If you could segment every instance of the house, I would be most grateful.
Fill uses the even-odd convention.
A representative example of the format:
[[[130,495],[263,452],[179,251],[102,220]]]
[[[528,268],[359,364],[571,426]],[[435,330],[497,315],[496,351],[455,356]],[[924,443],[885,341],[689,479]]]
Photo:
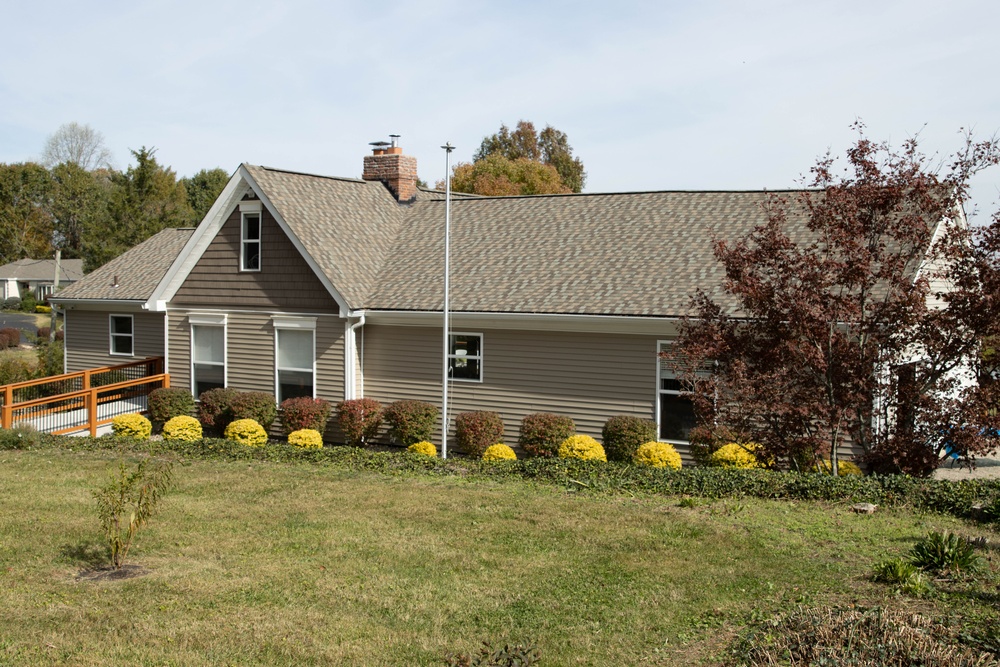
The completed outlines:
[[[416,161],[395,145],[365,157],[362,179],[328,177],[242,164],[197,229],[166,229],[61,292],[55,301],[65,309],[66,370],[70,371],[163,354],[173,386],[190,388],[194,394],[218,386],[273,392],[278,400],[306,394],[332,401],[368,396],[385,403],[407,398],[440,402],[444,345],[442,318],[444,196],[416,186]],[[495,410],[504,416],[506,442],[515,443],[521,418],[541,410],[572,416],[580,432],[597,437],[609,416],[625,414],[657,420],[660,438],[683,446],[694,417],[676,379],[657,357],[676,337],[679,318],[690,313],[690,294],[699,287],[725,306],[736,304],[722,289],[724,272],[713,256],[713,239],[739,237],[766,220],[761,205],[771,193],[760,191],[666,191],[505,197],[456,196],[451,203],[451,309],[449,417],[467,410]]]
[[[36,299],[40,301],[52,294],[55,274],[55,259],[23,259],[0,266],[0,285],[2,285],[2,298],[20,297],[23,291],[30,290]],[[59,274],[59,285],[65,286],[80,280],[84,276],[82,259],[65,259],[60,261]]]

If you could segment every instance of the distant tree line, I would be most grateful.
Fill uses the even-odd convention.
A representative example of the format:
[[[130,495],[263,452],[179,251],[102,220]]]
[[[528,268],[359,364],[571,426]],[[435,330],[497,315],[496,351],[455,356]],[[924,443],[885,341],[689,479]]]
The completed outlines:
[[[40,162],[0,164],[0,265],[23,258],[49,258],[59,248],[64,258],[83,258],[86,271],[94,269],[165,228],[197,226],[229,180],[229,174],[219,168],[202,170],[190,178],[178,178],[172,169],[157,162],[154,149],[144,147],[130,151],[133,162],[123,171],[115,170],[100,134],[89,127],[72,123],[63,126],[46,141]]]

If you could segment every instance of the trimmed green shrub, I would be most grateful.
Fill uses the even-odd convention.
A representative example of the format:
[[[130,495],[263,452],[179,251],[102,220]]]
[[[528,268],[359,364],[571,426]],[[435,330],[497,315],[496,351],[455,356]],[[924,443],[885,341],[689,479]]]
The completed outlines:
[[[516,455],[512,448],[502,443],[498,443],[487,448],[482,455],[482,460],[487,461],[509,461],[517,459]]]
[[[288,444],[303,449],[323,449],[322,435],[316,429],[301,429],[292,432],[288,436]]]
[[[265,392],[249,391],[251,392],[239,392],[231,399],[229,409],[234,420],[250,419],[256,422],[266,431],[270,429],[277,415],[276,399],[273,395]]]
[[[26,290],[21,293],[21,302],[19,308],[20,312],[31,313],[35,312],[37,301],[31,291]]]
[[[194,442],[202,440],[203,432],[201,423],[193,417],[182,415],[170,419],[164,425],[162,432],[164,439],[169,442]]]
[[[637,464],[658,468],[668,467],[677,470],[681,469],[682,464],[680,455],[672,445],[668,443],[653,441],[641,444],[637,451],[634,459]]]
[[[499,413],[486,411],[475,411],[458,414],[455,419],[455,427],[456,443],[460,449],[468,455],[479,459],[489,446],[496,443],[502,442],[504,429],[502,418]]]
[[[226,426],[232,421],[231,402],[238,392],[230,388],[213,388],[204,392],[199,396],[198,413],[198,419],[204,427],[211,429],[218,433],[223,433]]]
[[[248,447],[262,447],[267,444],[267,435],[263,427],[258,423],[251,419],[237,419],[229,424],[226,428],[225,433],[225,438],[239,443]]]
[[[558,454],[560,458],[567,459],[571,458],[587,461],[608,461],[603,446],[591,437],[586,435],[574,435],[564,441],[560,446]]]
[[[407,447],[407,450],[414,453],[421,454],[426,456],[435,457],[438,455],[436,446],[432,443],[428,441],[421,441],[412,444]]]
[[[16,296],[12,296],[5,299],[3,303],[3,310],[9,311],[13,311],[20,310],[21,304],[21,299]]]
[[[911,562],[916,566],[924,570],[932,572],[949,572],[953,573],[968,572],[975,572],[983,568],[983,560],[975,553],[973,545],[967,540],[949,531],[939,532],[933,531],[914,545],[911,554]]]
[[[656,423],[651,420],[629,415],[618,415],[608,419],[602,429],[602,441],[605,452],[610,460],[619,461],[632,461],[640,445],[644,443],[656,440]]]
[[[159,422],[166,422],[177,416],[191,416],[195,409],[195,399],[188,390],[178,387],[164,387],[153,390],[148,396],[148,410],[151,420]]]
[[[4,429],[0,428],[0,450],[15,450],[30,449],[38,447],[41,443],[42,436],[34,427],[26,423],[15,424],[11,429]]]
[[[321,435],[325,434],[327,424],[330,415],[331,407],[329,402],[320,398],[299,397],[287,399],[280,404],[280,418],[283,430],[287,434],[300,430],[307,429],[318,431]]]
[[[137,413],[133,413],[116,416],[112,419],[112,428],[115,435],[121,437],[127,437],[144,441],[150,437],[152,429],[150,421],[145,417]]]
[[[762,467],[752,450],[756,449],[755,443],[747,443],[743,444],[735,443],[730,443],[715,451],[710,458],[711,465],[724,468],[749,469]]]
[[[368,444],[375,439],[382,422],[382,406],[377,400],[369,398],[362,398],[340,402],[337,407],[338,415],[338,422],[345,439],[345,443],[351,446],[362,447]]]
[[[557,457],[559,445],[567,438],[575,434],[575,423],[570,417],[548,413],[534,413],[526,416],[521,422],[518,443],[521,448],[530,456],[539,457]]]
[[[406,447],[417,442],[430,440],[439,416],[439,409],[433,404],[417,400],[403,400],[389,404],[385,409],[383,415],[385,421],[389,427],[389,436]]]

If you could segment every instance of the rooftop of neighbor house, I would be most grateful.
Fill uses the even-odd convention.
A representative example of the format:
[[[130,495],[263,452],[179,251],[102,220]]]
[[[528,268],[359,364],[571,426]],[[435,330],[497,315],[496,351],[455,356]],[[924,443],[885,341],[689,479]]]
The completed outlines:
[[[15,279],[21,281],[43,281],[52,282],[54,278],[56,261],[52,259],[29,259],[25,258],[0,266],[0,279]],[[60,282],[74,282],[79,280],[84,276],[82,259],[62,259],[59,266]]]

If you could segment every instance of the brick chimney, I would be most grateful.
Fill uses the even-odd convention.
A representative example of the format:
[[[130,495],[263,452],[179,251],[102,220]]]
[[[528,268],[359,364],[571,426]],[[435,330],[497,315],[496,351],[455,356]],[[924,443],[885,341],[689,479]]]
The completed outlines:
[[[385,142],[372,142],[373,154],[364,158],[362,179],[369,181],[381,181],[392,193],[399,202],[404,203],[412,202],[416,197],[417,163],[415,157],[403,155],[402,150],[398,145],[398,135],[390,135],[392,144]]]

